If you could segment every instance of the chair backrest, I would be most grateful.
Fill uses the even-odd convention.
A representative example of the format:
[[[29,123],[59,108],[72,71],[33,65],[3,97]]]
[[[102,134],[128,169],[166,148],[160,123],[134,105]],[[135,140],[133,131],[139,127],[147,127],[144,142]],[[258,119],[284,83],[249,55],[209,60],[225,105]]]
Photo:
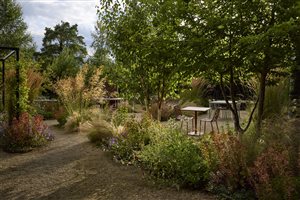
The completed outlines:
[[[219,117],[220,113],[220,109],[218,108],[217,108],[214,113],[213,118],[212,116],[212,121],[217,121],[217,120]]]

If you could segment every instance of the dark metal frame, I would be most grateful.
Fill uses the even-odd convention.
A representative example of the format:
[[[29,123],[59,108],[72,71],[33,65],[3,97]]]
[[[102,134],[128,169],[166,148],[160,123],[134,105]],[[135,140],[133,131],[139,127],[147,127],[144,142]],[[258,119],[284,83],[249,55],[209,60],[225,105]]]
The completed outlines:
[[[0,45],[0,50],[9,50],[10,52],[6,55],[4,57],[0,58],[0,60],[2,64],[2,84],[3,88],[2,89],[2,104],[4,110],[5,104],[5,61],[9,58],[14,54],[15,54],[15,58],[18,64],[20,58],[19,54],[20,52],[19,48],[11,47],[1,47]],[[17,101],[17,119],[19,116],[19,100],[20,94],[19,88],[20,84],[19,83],[20,79],[20,75],[19,66],[17,63],[16,67],[16,71],[17,87],[16,95]]]

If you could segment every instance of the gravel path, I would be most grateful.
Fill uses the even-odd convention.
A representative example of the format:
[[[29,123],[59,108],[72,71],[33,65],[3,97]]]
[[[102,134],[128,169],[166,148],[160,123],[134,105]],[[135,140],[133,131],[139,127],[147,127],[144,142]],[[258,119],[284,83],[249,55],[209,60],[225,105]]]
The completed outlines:
[[[0,200],[17,199],[23,200],[28,199],[50,199],[57,200],[61,199],[65,200],[76,199],[100,199],[107,200],[122,199],[126,200],[153,199],[174,200],[185,199],[194,200],[199,199],[208,200],[215,199],[210,195],[196,191],[182,190],[178,191],[173,188],[158,188],[145,179],[141,170],[135,167],[121,165],[112,161],[111,155],[107,152],[104,152],[92,145],[84,134],[67,134],[54,126],[55,121],[48,121],[50,128],[54,131],[55,139],[46,147],[41,148],[25,154],[10,154],[0,151]]]

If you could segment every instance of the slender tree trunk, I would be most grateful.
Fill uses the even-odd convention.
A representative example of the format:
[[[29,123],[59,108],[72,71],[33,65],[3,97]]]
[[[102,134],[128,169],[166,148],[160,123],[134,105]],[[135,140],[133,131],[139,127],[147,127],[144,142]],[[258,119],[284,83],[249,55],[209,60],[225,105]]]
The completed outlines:
[[[147,114],[148,112],[149,114],[149,103],[150,103],[148,94],[146,94],[144,98],[144,102]]]
[[[161,117],[162,113],[161,109],[162,105],[162,101],[160,99],[158,102],[157,116],[157,120],[160,121],[161,121]]]
[[[259,93],[258,110],[256,126],[256,130],[258,135],[260,135],[262,127],[263,116],[264,112],[264,105],[265,97],[266,81],[267,73],[263,72],[260,78]]]
[[[141,85],[146,89],[143,91],[144,99],[144,103],[146,110],[147,113],[149,113],[149,106],[150,102],[149,91],[149,87],[145,82],[144,77],[141,77]]]
[[[237,109],[235,102],[234,91],[233,93],[234,88],[234,84],[233,79],[234,78],[230,77],[230,90],[232,101],[234,104],[233,106],[230,104],[228,99],[225,93],[224,88],[223,78],[221,75],[220,87],[221,85],[221,91],[224,98],[226,102],[226,103],[233,115],[234,125],[235,130],[237,133],[241,133],[246,132],[241,128],[238,114]],[[232,74],[231,75],[232,77]]]
[[[238,133],[242,133],[243,131],[240,125],[240,122],[237,107],[235,100],[236,93],[236,89],[234,81],[234,74],[233,69],[231,66],[230,73],[230,91],[231,95],[232,105],[227,102],[227,105],[229,105],[229,109],[230,108],[233,115],[235,131]]]
[[[272,37],[269,37],[268,40],[268,44],[264,52],[265,56],[264,61],[264,65],[262,70],[260,74],[259,89],[259,93],[258,110],[256,126],[256,131],[258,136],[260,136],[262,129],[262,125],[264,110],[265,93],[266,87],[267,76],[270,70],[269,67],[272,65],[271,62],[270,52],[273,41],[272,42]],[[275,11],[274,6],[271,11],[271,18],[269,23],[269,27],[270,27],[274,26],[275,22]]]
[[[233,69],[234,63],[232,53],[233,55],[233,49],[232,45],[233,35],[231,31],[230,30],[229,41],[229,50],[230,62],[229,66],[230,78],[230,93],[232,104],[232,106],[229,102],[224,91],[222,92],[225,100],[228,107],[231,111],[233,115],[234,125],[235,131],[238,133],[242,133],[243,131],[240,125],[239,117],[237,108],[235,100],[236,94],[236,88],[234,80],[235,79],[234,75],[234,71]],[[222,82],[223,84],[223,81]]]
[[[162,79],[162,83],[159,82],[158,86],[159,85],[157,93],[158,97],[158,103],[157,101],[158,106],[157,113],[157,120],[160,121],[161,121],[162,111],[162,106],[164,101],[165,91],[165,87],[166,81],[164,76]]]

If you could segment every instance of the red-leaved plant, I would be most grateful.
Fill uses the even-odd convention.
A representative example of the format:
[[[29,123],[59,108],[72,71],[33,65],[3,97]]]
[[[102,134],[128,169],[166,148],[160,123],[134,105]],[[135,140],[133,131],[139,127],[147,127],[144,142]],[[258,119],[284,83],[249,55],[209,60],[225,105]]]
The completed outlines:
[[[251,176],[250,178],[252,185],[255,190],[256,194],[259,199],[293,199],[294,194],[295,190],[295,184],[293,180],[293,173],[290,167],[289,150],[284,146],[277,143],[270,146],[255,159],[254,166],[250,168]]]
[[[214,147],[216,152],[217,160],[217,167],[216,171],[212,174],[212,181],[216,184],[221,184],[225,185],[228,189],[232,191],[242,189],[247,187],[249,183],[247,179],[248,175],[246,156],[246,150],[244,146],[237,136],[233,135],[225,134],[213,134],[212,138]]]
[[[32,148],[40,146],[46,143],[47,140],[52,140],[53,136],[47,131],[47,125],[43,121],[43,116],[37,115],[32,117],[27,113],[22,113],[19,117],[19,119],[14,118],[11,124],[5,127],[4,138],[4,150],[11,152],[25,152],[31,150]]]

